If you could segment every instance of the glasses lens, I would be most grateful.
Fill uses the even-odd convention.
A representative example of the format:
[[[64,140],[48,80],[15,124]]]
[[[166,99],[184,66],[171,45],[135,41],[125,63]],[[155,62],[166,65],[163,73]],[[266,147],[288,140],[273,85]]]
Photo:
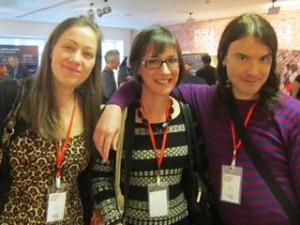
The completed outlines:
[[[174,68],[179,66],[179,59],[174,57],[175,58],[170,58],[166,60],[167,65],[170,67]]]
[[[159,59],[150,59],[144,62],[145,67],[149,69],[158,69],[163,65],[161,64],[165,63],[167,64],[169,68],[175,68],[179,66],[179,59],[175,57],[171,57],[173,58],[168,58],[167,60],[163,61]]]
[[[149,59],[151,60],[147,60],[145,66],[150,69],[157,69],[161,67],[162,63],[162,61],[158,59]]]

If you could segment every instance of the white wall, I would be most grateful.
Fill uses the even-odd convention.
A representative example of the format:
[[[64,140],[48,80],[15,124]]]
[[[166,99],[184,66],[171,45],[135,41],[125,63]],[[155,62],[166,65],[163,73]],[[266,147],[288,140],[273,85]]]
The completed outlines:
[[[51,23],[38,23],[18,21],[0,20],[0,36],[5,37],[17,36],[21,37],[42,38],[47,39],[47,38],[56,25]],[[118,40],[124,40],[124,54],[129,55],[131,44],[131,36],[132,30],[120,28],[120,29],[115,28],[101,27],[103,34],[103,39]]]
[[[10,36],[31,37],[44,38],[46,39],[50,33],[54,28],[56,24],[46,23],[38,23],[24,22],[16,21],[4,20],[0,20],[0,36]]]
[[[101,29],[103,33],[103,39],[116,40],[123,40],[124,42],[124,56],[129,56],[132,41],[131,36],[132,30],[128,29],[121,28],[119,29],[115,28],[101,27]]]

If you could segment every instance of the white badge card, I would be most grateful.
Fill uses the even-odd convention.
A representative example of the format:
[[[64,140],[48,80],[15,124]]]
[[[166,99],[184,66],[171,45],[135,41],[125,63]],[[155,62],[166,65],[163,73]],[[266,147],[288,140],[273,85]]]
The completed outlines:
[[[240,167],[233,167],[233,168],[230,166],[222,165],[221,187],[221,193],[220,200],[223,201],[236,204],[240,204],[241,202],[242,181],[243,169]]]
[[[148,185],[148,189],[149,209],[149,213],[150,217],[155,217],[164,216],[168,215],[168,186],[163,184],[158,185],[156,184],[151,184],[153,185]]]
[[[64,219],[65,209],[67,197],[67,193],[65,190],[65,186],[63,185],[58,189],[54,184],[53,186],[49,192],[47,206],[47,216],[46,221],[47,223],[51,223],[56,221],[60,221]]]

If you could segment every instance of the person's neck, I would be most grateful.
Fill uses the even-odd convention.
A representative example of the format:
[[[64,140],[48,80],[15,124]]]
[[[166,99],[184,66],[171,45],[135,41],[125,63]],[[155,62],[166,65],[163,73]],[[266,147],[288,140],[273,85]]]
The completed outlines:
[[[168,96],[164,96],[160,97],[160,96],[155,97],[151,96],[146,96],[142,94],[140,101],[141,101],[141,104],[143,104],[143,108],[146,118],[150,123],[154,123],[163,122],[166,120],[166,110],[170,97]]]
[[[113,70],[115,68],[111,65],[109,64],[106,64],[105,68],[109,70]]]
[[[75,97],[75,93],[73,92],[62,91],[56,94],[57,104],[58,110],[63,113],[68,113],[72,111],[74,105]]]

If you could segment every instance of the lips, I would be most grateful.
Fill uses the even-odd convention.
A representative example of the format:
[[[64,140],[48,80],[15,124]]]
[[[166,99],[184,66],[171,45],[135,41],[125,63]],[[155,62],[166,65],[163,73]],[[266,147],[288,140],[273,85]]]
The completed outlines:
[[[80,74],[80,69],[79,71],[77,67],[67,66],[63,66],[68,72],[73,73]]]
[[[164,79],[166,78],[162,79],[155,79],[155,82],[159,84],[164,85],[171,83],[171,78],[169,79]]]
[[[257,79],[253,79],[252,77],[252,80],[249,76],[249,78],[245,78],[241,79],[242,81],[247,83],[252,84],[257,83],[258,80]]]

